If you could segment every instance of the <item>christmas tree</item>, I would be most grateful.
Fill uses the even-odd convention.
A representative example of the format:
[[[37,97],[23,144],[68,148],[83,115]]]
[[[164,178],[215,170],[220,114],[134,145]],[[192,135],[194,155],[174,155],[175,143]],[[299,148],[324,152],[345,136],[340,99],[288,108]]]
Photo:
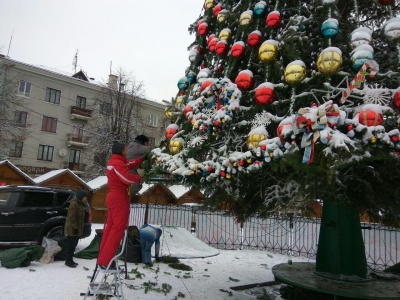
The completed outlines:
[[[297,1],[205,0],[201,16],[188,29],[196,35],[195,41],[189,48],[189,66],[178,82],[178,94],[164,113],[171,121],[165,132],[165,137],[159,148],[154,149],[155,171],[167,173],[183,184],[200,187],[211,200],[208,204],[232,209],[240,221],[256,213],[298,212],[317,200],[324,201],[324,217],[335,219],[330,224],[345,222],[357,227],[359,213],[368,213],[373,220],[393,224],[398,220],[400,209],[399,125],[400,91],[399,87],[400,19],[396,17],[397,6],[394,0],[319,0]],[[335,243],[344,233],[339,230],[333,236],[319,238],[319,255],[316,268],[321,272],[345,273],[365,278],[366,266],[362,245],[362,237],[358,227],[354,236],[346,229],[350,242],[344,247],[360,247],[361,258],[345,258],[360,265],[360,270],[335,270],[336,266],[327,266],[331,256],[343,256],[339,248],[330,253],[330,243]],[[341,265],[333,260],[333,265]]]

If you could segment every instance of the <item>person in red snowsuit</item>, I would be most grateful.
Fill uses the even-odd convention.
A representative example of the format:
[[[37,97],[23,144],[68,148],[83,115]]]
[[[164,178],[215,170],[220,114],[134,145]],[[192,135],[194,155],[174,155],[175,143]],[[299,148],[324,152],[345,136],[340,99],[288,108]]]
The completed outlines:
[[[106,200],[107,212],[107,219],[102,236],[97,263],[102,268],[106,268],[112,259],[116,254],[125,231],[128,226],[130,209],[129,190],[130,185],[136,183],[140,183],[141,179],[140,175],[132,174],[128,171],[133,168],[137,168],[143,161],[145,157],[141,157],[128,162],[126,158],[126,148],[124,144],[115,141],[112,147],[112,156],[108,162],[107,166],[106,175],[108,180],[107,184],[109,189]]]

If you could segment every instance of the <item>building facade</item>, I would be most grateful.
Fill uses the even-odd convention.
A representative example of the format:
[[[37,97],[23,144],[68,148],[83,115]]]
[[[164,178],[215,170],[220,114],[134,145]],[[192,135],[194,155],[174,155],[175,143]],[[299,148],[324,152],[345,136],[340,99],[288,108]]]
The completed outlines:
[[[40,67],[13,60],[6,56],[0,54],[0,86],[3,90],[0,98],[13,103],[13,108],[8,111],[9,119],[13,120],[15,126],[25,129],[24,137],[11,143],[9,149],[1,148],[0,159],[7,159],[27,174],[33,178],[53,170],[64,169],[69,169],[79,176],[89,177],[85,173],[89,164],[93,161],[93,149],[90,138],[91,132],[87,129],[93,126],[96,119],[105,118],[104,112],[108,107],[107,103],[100,99],[107,99],[107,94],[111,88],[110,83],[115,84],[118,77],[110,74],[108,83],[104,84],[86,76],[84,72],[80,71],[74,74],[69,74]],[[140,124],[135,124],[139,134],[146,134],[153,145],[157,144],[164,133],[167,123],[164,113],[165,106],[160,103],[140,98],[140,119]],[[4,91],[7,85],[8,91]]]

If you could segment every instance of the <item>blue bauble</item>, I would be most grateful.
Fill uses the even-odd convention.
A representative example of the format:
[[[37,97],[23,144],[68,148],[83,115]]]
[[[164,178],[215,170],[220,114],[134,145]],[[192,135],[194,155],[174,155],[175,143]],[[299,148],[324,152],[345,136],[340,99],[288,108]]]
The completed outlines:
[[[339,32],[339,27],[336,21],[325,21],[322,26],[321,28],[321,32],[325,39],[326,38],[331,38],[336,36]]]
[[[179,79],[177,86],[178,86],[179,90],[186,90],[189,86],[189,82],[187,78],[185,77],[181,77],[183,78]]]
[[[193,71],[189,71],[188,75],[187,73],[187,78],[190,84],[192,84],[196,83],[197,77],[197,76]]]
[[[261,2],[256,3],[253,10],[255,16],[259,17],[263,15],[265,11],[266,7],[266,3],[263,1],[259,1]]]
[[[373,52],[369,50],[366,48],[356,48],[352,54],[351,55],[350,60],[351,64],[351,68],[355,71],[358,71],[367,60],[373,60]]]

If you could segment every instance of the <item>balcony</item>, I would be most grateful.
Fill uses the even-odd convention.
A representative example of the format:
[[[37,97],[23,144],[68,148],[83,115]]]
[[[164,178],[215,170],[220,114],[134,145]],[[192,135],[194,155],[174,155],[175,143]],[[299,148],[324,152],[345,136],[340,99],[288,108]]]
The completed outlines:
[[[72,171],[73,173],[78,174],[83,174],[85,171],[86,164],[77,163],[73,163],[65,161],[64,163],[64,167]]]
[[[70,147],[72,146],[85,148],[86,147],[89,145],[88,138],[81,136],[83,135],[78,135],[70,133],[67,138],[67,146]]]
[[[87,109],[76,106],[72,106],[71,108],[71,112],[70,119],[88,120],[91,119],[92,115],[92,110]]]

